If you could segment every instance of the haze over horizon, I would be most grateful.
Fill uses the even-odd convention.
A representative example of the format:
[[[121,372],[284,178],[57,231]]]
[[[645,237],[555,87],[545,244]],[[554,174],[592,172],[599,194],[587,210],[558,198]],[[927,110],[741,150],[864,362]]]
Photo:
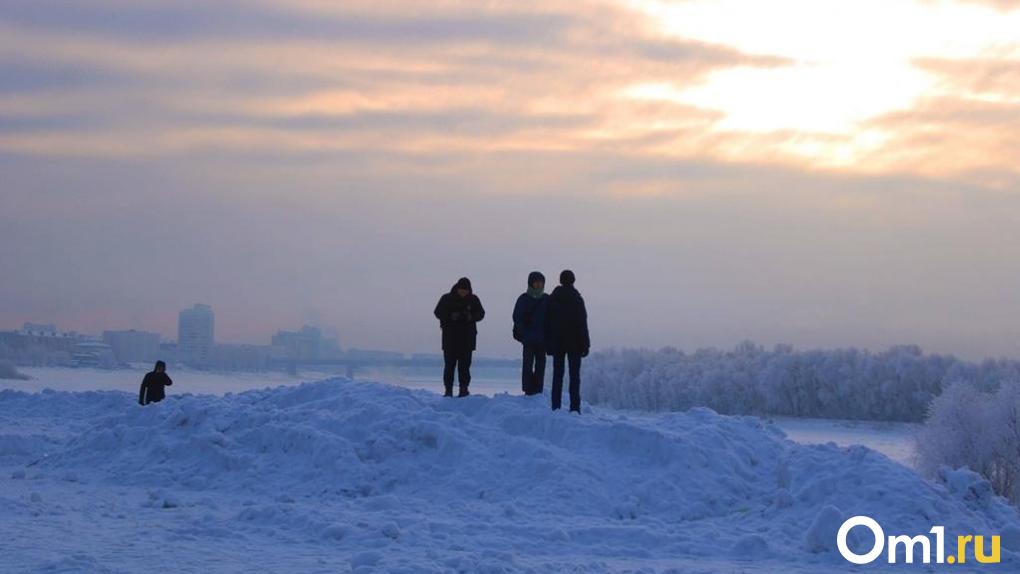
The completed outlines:
[[[343,346],[430,353],[440,346],[434,303],[462,274],[470,277],[489,314],[480,326],[479,355],[515,355],[509,312],[531,269],[544,271],[551,289],[561,268],[573,268],[588,305],[594,347],[730,347],[743,340],[808,348],[908,344],[970,358],[1020,355],[1020,56],[1020,0],[717,1],[689,0],[392,3],[261,0],[216,3],[6,0],[0,17],[0,329],[36,321],[87,332],[136,327],[174,337],[178,311],[199,301],[214,307],[218,340],[265,344],[273,332],[307,323],[336,328]]]

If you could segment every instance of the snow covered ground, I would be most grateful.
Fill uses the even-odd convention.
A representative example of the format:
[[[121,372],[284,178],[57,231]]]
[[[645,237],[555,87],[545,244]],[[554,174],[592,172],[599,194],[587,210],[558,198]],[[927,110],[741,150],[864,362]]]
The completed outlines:
[[[175,394],[157,406],[138,407],[134,391],[0,392],[0,566],[3,572],[524,572],[731,572],[988,571],[1017,572],[1020,567],[1020,518],[970,473],[952,473],[946,485],[927,482],[909,469],[868,448],[796,444],[758,418],[721,416],[707,410],[640,416],[595,407],[580,417],[549,411],[545,398],[502,395],[445,400],[434,393],[380,384],[334,380],[219,395]],[[890,534],[920,534],[941,523],[949,534],[1003,534],[1003,564],[996,566],[850,565],[831,549],[839,522],[855,513],[875,517]]]
[[[776,417],[771,420],[793,440],[807,444],[822,444],[833,442],[839,446],[864,445],[909,466],[913,466],[915,450],[914,434],[918,428],[916,424]],[[6,388],[34,392],[46,389],[74,391],[91,390],[121,390],[135,394],[142,377],[148,369],[140,367],[133,369],[77,369],[53,367],[23,367],[19,370],[33,378],[29,380],[0,380],[0,389]],[[172,394],[186,393],[221,395],[228,392],[238,392],[282,385],[293,385],[329,378],[327,373],[306,372],[296,376],[280,372],[249,373],[243,372],[228,373],[182,370],[174,370],[171,374],[177,383],[168,391]],[[357,379],[365,378],[407,388],[440,391],[439,374],[434,367],[409,369],[382,369],[356,375]],[[501,393],[520,394],[519,372],[515,369],[497,368],[475,368],[473,372],[472,393],[492,396]]]
[[[121,390],[136,393],[143,376],[152,366],[148,365],[130,369],[113,369],[50,367],[18,367],[19,371],[32,378],[25,380],[0,380],[0,390],[5,388],[28,391],[38,391],[46,389],[74,391],[89,390]],[[309,372],[292,375],[282,372],[216,372],[178,369],[171,369],[169,373],[176,383],[170,391],[221,395],[228,392],[239,392],[280,385],[294,385],[336,376],[343,373]],[[399,386],[441,391],[441,368],[433,367],[380,369],[356,373],[355,378],[384,382]],[[489,367],[473,367],[471,389],[473,393],[491,395],[506,392],[520,392],[519,370],[513,368]]]

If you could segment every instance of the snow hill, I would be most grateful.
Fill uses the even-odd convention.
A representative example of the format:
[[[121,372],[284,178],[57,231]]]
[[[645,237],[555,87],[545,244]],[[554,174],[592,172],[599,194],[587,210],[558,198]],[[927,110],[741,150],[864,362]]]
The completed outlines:
[[[1002,534],[1003,565],[973,567],[973,571],[1017,571],[1020,566],[1020,517],[971,472],[949,472],[945,484],[929,483],[910,470],[865,447],[807,446],[792,443],[777,429],[753,417],[726,417],[705,409],[658,415],[639,415],[595,408],[580,417],[548,410],[547,397],[496,396],[456,399],[379,384],[334,380],[217,396],[181,395],[142,409],[131,394],[117,392],[0,392],[0,554],[5,572],[389,572],[710,572],[971,571],[971,566],[873,565],[854,568],[834,551],[835,530],[846,517],[863,513],[876,518],[889,534],[920,534],[941,523],[949,534]]]

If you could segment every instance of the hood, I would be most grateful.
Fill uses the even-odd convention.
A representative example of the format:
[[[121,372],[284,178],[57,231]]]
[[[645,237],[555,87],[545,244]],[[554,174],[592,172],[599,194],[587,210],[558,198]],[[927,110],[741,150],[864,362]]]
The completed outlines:
[[[462,277],[457,281],[451,289],[451,293],[456,293],[457,289],[463,288],[467,289],[471,294],[473,291],[470,280],[466,277]]]

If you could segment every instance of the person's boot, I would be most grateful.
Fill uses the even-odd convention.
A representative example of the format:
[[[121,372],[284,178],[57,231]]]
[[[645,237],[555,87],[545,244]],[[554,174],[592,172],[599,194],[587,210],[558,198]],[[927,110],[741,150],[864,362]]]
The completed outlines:
[[[446,397],[453,397],[452,385],[448,386],[445,386],[445,388],[443,396]]]
[[[470,394],[467,387],[465,386],[460,386],[459,388],[458,397],[465,397],[470,395]]]

